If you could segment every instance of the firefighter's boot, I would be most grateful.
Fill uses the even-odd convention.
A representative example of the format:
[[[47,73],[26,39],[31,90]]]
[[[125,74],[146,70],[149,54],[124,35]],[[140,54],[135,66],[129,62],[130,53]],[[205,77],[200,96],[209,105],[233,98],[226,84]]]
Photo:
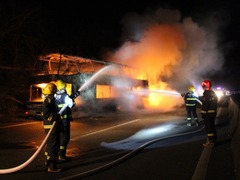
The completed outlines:
[[[54,160],[50,160],[48,161],[47,162],[47,171],[52,173],[56,173],[61,171],[61,168],[58,168],[56,164],[56,161]]]
[[[71,161],[71,158],[66,156],[66,150],[67,149],[64,148],[60,149],[58,158],[58,162],[62,163]]]
[[[210,146],[214,146],[216,141],[216,136],[208,136],[207,140],[205,141],[207,142],[202,145],[205,147]]]
[[[197,118],[196,120],[196,124],[194,125],[199,126],[199,122]]]
[[[207,142],[203,144],[204,147],[213,146],[214,146],[214,142]]]
[[[207,140],[203,145],[204,147],[213,146],[214,146],[214,142],[212,141]]]
[[[192,126],[192,125],[191,121],[188,121],[187,126]]]
[[[62,163],[71,161],[71,158],[67,156],[59,156],[58,158],[58,162]]]

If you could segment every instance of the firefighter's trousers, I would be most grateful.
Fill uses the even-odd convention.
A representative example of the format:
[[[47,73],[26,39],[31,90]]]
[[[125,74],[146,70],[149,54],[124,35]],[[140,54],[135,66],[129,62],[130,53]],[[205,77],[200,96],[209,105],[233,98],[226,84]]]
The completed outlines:
[[[60,140],[60,147],[59,156],[64,157],[66,156],[67,145],[69,144],[70,138],[70,120],[68,119],[63,118],[62,120],[61,118],[61,125]]]
[[[215,124],[215,117],[208,116],[207,115],[204,119],[205,128],[207,133],[208,140],[211,142],[215,142],[217,138],[217,134]]]
[[[196,120],[197,122],[198,118],[196,111],[196,106],[186,106],[187,116],[187,120],[191,121],[193,115],[194,119],[195,120]]]
[[[46,146],[45,154],[47,158],[47,162],[49,160],[54,160],[58,157],[58,153],[60,145],[60,130],[59,123],[57,120],[54,128],[47,141]],[[47,123],[46,121],[46,124],[44,121],[44,127],[51,127],[51,126],[48,121]],[[49,132],[50,128],[44,128],[46,135]]]

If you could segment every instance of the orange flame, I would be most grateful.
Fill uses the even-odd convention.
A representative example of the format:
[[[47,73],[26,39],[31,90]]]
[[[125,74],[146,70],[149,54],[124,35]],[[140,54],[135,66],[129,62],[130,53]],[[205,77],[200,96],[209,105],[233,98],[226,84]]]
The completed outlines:
[[[171,90],[167,83],[162,82],[159,78],[161,74],[163,74],[168,77],[172,75],[172,67],[180,65],[182,58],[182,50],[185,48],[186,44],[183,34],[181,31],[180,26],[176,25],[165,25],[155,24],[148,28],[140,42],[126,42],[119,50],[114,53],[109,53],[107,59],[110,61],[129,65],[137,68],[143,72],[148,74],[149,88],[151,90],[158,89],[167,90]],[[169,109],[176,105],[179,101],[176,102],[176,96],[175,98],[160,94],[150,93],[148,100],[148,105],[154,107],[158,107],[165,108]],[[136,74],[136,77],[142,75]]]

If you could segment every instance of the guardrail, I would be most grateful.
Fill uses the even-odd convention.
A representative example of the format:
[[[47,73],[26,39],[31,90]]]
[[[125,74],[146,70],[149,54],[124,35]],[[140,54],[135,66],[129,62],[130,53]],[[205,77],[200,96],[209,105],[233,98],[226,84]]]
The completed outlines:
[[[231,95],[231,97],[229,101],[228,109],[229,125],[229,132],[232,138],[231,147],[234,164],[235,170],[234,168],[235,175],[237,179],[240,179],[240,94],[233,94],[235,95]]]

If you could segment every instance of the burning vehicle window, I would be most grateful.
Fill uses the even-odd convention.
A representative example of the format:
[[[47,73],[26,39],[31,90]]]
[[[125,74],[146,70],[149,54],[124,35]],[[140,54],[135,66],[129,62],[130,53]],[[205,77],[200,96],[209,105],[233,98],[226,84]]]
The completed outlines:
[[[31,85],[30,90],[30,101],[42,101],[43,100],[42,97],[42,88],[38,85]]]
[[[96,85],[96,97],[97,99],[106,98],[112,98],[117,97],[119,96],[119,92],[118,92],[119,90],[115,87],[108,85]]]
[[[42,88],[47,84],[45,83],[42,83],[38,84],[32,84],[30,87],[30,102],[41,102],[43,101],[42,94]],[[69,95],[71,95],[72,89],[72,85],[68,83],[66,85],[66,90]]]

